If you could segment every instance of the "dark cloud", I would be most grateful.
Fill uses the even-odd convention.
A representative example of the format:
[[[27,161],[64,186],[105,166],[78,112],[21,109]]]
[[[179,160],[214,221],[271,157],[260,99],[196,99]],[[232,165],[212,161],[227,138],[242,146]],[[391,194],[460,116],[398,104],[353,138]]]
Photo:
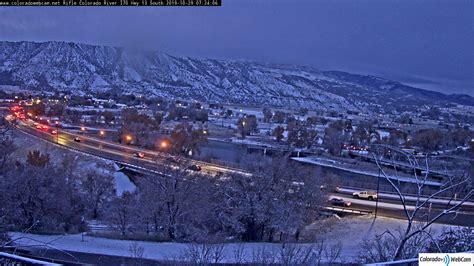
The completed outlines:
[[[204,57],[241,59],[309,65],[325,69],[338,69],[385,76],[438,91],[474,94],[474,56],[472,52],[474,37],[472,33],[474,1],[406,0],[393,1],[361,0],[355,1],[279,0],[223,0],[223,6],[216,8],[145,7],[133,8],[50,8],[14,8],[4,7],[0,9],[0,37],[6,40],[61,40],[159,50],[174,54]]]

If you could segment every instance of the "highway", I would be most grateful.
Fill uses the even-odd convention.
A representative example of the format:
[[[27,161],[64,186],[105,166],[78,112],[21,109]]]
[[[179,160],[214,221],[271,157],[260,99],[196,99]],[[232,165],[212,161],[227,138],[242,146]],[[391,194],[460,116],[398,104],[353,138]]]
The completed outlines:
[[[339,207],[337,208],[345,209],[358,210],[371,212],[375,214],[376,203],[378,204],[377,213],[378,216],[388,217],[402,219],[406,219],[406,217],[403,209],[403,205],[401,205],[399,200],[379,198],[379,202],[362,199],[357,199],[345,193],[339,193],[335,192],[330,195],[329,198],[336,197],[341,198],[352,203],[351,204],[350,208]],[[454,225],[469,226],[474,226],[474,207],[470,203],[469,206],[463,206],[455,213],[445,215],[438,220],[437,223],[442,223]],[[430,209],[430,204],[427,204],[423,209],[419,210],[414,220],[422,221],[426,221],[433,218],[447,208],[447,205],[438,203],[434,204],[432,203]],[[411,215],[411,212],[415,209],[414,202],[407,202],[407,209]]]
[[[180,159],[164,153],[151,151],[125,145],[121,145],[107,141],[87,136],[83,134],[72,133],[67,131],[58,129],[58,134],[54,135],[48,132],[35,128],[20,120],[16,127],[20,131],[65,147],[121,163],[137,166],[150,171],[158,172],[162,169],[161,165],[166,164],[170,166],[178,167],[183,165],[199,164],[202,168],[202,172],[208,174],[213,175],[237,173],[248,175],[252,174],[243,170],[187,159]],[[406,218],[400,201],[395,197],[387,197],[379,196],[377,215],[382,216],[402,219]],[[455,214],[446,215],[437,222],[449,224],[470,226],[474,226],[474,202],[469,202],[464,206]],[[331,193],[330,197],[339,197],[352,203],[350,208],[338,207],[337,208],[349,210],[357,210],[368,211],[374,213],[376,202],[372,201],[352,198],[352,191],[345,189]],[[425,220],[429,217],[433,217],[446,208],[446,202],[442,200],[433,200],[430,208],[428,203],[426,208],[419,213],[425,215],[417,220]],[[415,203],[409,200],[408,210],[412,210]],[[144,158],[138,158],[135,154],[139,152],[144,154]],[[75,138],[79,138],[80,142],[74,141]]]
[[[164,153],[151,151],[125,145],[121,145],[107,141],[87,136],[84,134],[78,134],[59,129],[57,129],[58,134],[54,135],[48,132],[34,128],[20,120],[16,128],[21,131],[42,139],[52,142],[65,147],[81,151],[90,154],[115,161],[121,163],[136,165],[154,171],[162,170],[162,165],[165,164],[171,166],[198,164],[200,165],[204,173],[214,175],[228,173],[250,174],[240,169],[235,169],[227,167],[189,159],[180,159]],[[139,159],[136,155],[138,152],[143,153],[144,157]],[[74,138],[78,138],[80,142],[75,141]]]

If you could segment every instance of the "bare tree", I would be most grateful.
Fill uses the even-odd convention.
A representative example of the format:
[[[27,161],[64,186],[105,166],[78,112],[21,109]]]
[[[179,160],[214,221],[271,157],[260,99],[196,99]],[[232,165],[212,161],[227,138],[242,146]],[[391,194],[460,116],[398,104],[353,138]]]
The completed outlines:
[[[423,164],[419,162],[417,158],[397,148],[385,145],[376,145],[372,155],[382,176],[391,186],[396,191],[404,212],[407,223],[406,227],[397,239],[395,248],[392,255],[387,259],[394,260],[405,258],[411,254],[408,250],[414,246],[410,244],[410,240],[422,234],[429,234],[429,227],[443,217],[452,214],[456,215],[459,210],[468,200],[472,198],[474,193],[472,179],[468,171],[464,171],[459,175],[446,174],[446,178],[437,191],[431,192],[427,187],[427,182],[430,176],[430,169],[427,155]],[[396,153],[401,157],[405,157],[413,169],[413,178],[415,182],[416,190],[416,197],[413,208],[409,208],[406,193],[401,190],[399,183],[393,180],[387,172],[385,167],[382,164],[384,151],[382,149],[387,149],[391,150],[393,165],[396,170],[397,167],[394,158]],[[423,215],[423,210],[431,204],[433,199],[440,195],[449,198],[444,209],[438,213],[423,219],[418,219]],[[421,166],[424,170],[424,174],[420,176],[417,171]],[[421,225],[415,227],[417,219]]]
[[[115,199],[109,204],[107,212],[107,219],[111,226],[116,229],[120,231],[121,235],[124,236],[130,231],[135,219],[136,209],[136,199],[137,195],[125,191],[121,197]]]
[[[462,227],[458,228],[454,228],[444,228],[441,234],[437,238],[437,242],[432,244],[429,248],[429,252],[451,252],[449,253],[463,252],[467,250],[474,250],[474,245],[473,228]]]
[[[171,240],[181,240],[185,239],[192,240],[199,235],[204,236],[209,235],[205,233],[195,234],[191,231],[197,229],[196,225],[201,224],[206,218],[205,210],[212,204],[212,200],[206,191],[209,185],[204,178],[198,180],[198,176],[194,175],[183,169],[176,169],[165,167],[161,169],[161,174],[144,176],[139,180],[140,202],[142,208],[147,214],[144,218],[154,224],[155,230],[163,228],[166,233],[166,237]]]
[[[399,228],[394,232],[387,230],[380,234],[375,236],[371,239],[364,241],[358,256],[360,261],[366,263],[372,263],[390,261],[392,260],[394,254],[398,248],[400,241],[405,237],[403,228]],[[404,257],[408,258],[415,257],[421,252],[426,251],[427,246],[431,243],[435,244],[437,240],[432,238],[431,233],[429,230],[421,234],[418,234],[410,238],[405,244]],[[438,248],[435,252],[440,252]],[[419,228],[420,224],[415,226]]]
[[[237,126],[238,130],[240,133],[242,138],[244,138],[249,135],[253,132],[258,132],[257,124],[257,120],[255,115],[248,115],[241,118],[237,121]]]
[[[143,258],[144,251],[144,247],[139,245],[137,242],[133,242],[129,247],[129,252],[132,258]]]
[[[277,259],[275,250],[271,250],[269,249],[264,246],[261,247],[253,248],[251,256],[252,263],[257,264],[264,265],[273,264],[277,262]]]
[[[174,152],[181,155],[188,156],[200,152],[200,147],[203,143],[207,141],[207,131],[201,128],[197,129],[193,128],[192,124],[186,123],[182,123],[177,125],[176,125],[171,134],[171,139]]]
[[[333,245],[328,245],[325,241],[320,241],[313,244],[309,244],[304,246],[302,245],[283,243],[280,247],[277,254],[278,262],[284,265],[316,265],[327,264],[331,265],[335,263],[339,258],[342,247],[342,243],[338,242]]]
[[[39,150],[31,150],[27,155],[27,163],[32,166],[38,167],[42,167],[43,168],[49,163],[50,159],[50,158],[49,154],[45,153],[42,154]]]
[[[90,171],[84,175],[82,182],[82,188],[85,193],[85,200],[91,210],[93,219],[99,218],[98,217],[105,204],[113,199],[115,192],[113,180],[113,175],[101,174],[96,171]]]
[[[339,259],[342,246],[340,242],[330,245],[323,241],[318,241],[320,242],[305,245],[299,244],[283,243],[274,248],[268,248],[264,247],[256,248],[252,251],[252,263],[257,264],[270,264],[293,265],[332,265]]]
[[[277,141],[278,142],[280,142],[284,137],[284,131],[285,131],[284,127],[280,126],[278,126],[273,130],[273,134]]]
[[[188,244],[184,252],[184,260],[191,263],[196,264],[201,264],[220,263],[224,258],[225,244],[202,244],[192,243]]]
[[[272,163],[258,163],[253,167],[254,175],[252,176],[235,174],[220,182],[220,186],[222,197],[221,204],[217,208],[219,220],[224,226],[245,241],[260,241],[266,239],[273,242],[275,236],[279,236],[279,240],[282,241],[291,236],[298,240],[300,228],[315,218],[319,211],[319,206],[324,196],[315,178],[301,169],[297,169],[289,165],[285,159],[276,160]]]
[[[16,149],[11,134],[12,125],[3,117],[0,117],[0,171],[4,168],[10,156]]]
[[[241,244],[237,244],[237,245],[233,250],[233,257],[234,263],[242,264],[246,262],[244,250],[244,248],[243,244],[239,243]]]
[[[14,228],[21,229],[31,227],[35,230],[46,230],[52,232],[76,232],[83,229],[82,217],[84,212],[84,206],[77,190],[74,186],[72,182],[68,182],[66,177],[61,170],[50,166],[42,168],[26,165],[25,167],[12,170],[6,173],[1,184],[0,190],[2,197],[2,206],[0,212],[4,214],[2,219],[5,223],[14,225]]]

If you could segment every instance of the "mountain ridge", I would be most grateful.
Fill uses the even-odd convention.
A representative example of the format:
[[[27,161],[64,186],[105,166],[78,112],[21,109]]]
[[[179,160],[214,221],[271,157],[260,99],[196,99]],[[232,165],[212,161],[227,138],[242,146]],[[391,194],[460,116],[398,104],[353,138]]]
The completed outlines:
[[[29,90],[52,91],[65,91],[75,93],[89,93],[113,91],[171,98],[184,98],[210,102],[237,103],[241,104],[277,106],[293,108],[304,107],[311,109],[336,110],[370,110],[415,108],[422,105],[430,105],[461,104],[474,106],[474,98],[468,95],[458,94],[447,95],[442,93],[408,86],[398,82],[370,75],[361,75],[335,70],[323,71],[313,67],[293,65],[265,63],[245,60],[232,60],[210,59],[182,56],[176,56],[156,51],[145,51],[114,46],[107,46],[55,41],[45,42],[18,42],[0,41],[0,85],[15,85]]]

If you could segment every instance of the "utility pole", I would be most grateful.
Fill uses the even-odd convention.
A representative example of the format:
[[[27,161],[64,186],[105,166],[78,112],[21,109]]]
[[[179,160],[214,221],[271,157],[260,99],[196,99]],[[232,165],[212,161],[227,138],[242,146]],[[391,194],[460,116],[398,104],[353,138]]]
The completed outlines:
[[[59,122],[57,121],[55,122],[56,130],[56,141],[58,145],[59,143]]]
[[[378,171],[377,187],[376,201],[375,212],[375,218],[377,218],[378,204],[379,191],[380,175],[380,167]]]

